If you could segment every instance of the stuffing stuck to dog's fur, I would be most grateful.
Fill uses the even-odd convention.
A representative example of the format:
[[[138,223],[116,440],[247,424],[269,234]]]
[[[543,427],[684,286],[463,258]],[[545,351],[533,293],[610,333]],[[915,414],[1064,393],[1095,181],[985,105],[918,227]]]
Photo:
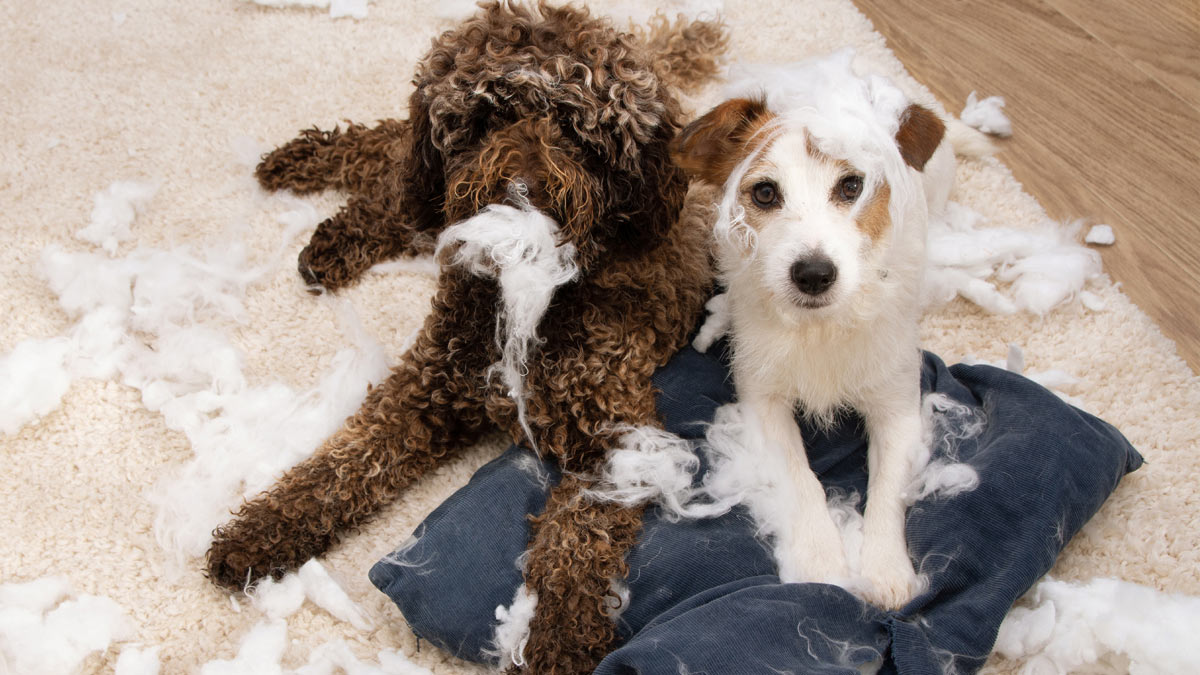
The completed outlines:
[[[437,38],[418,66],[407,119],[329,131],[311,130],[265,156],[255,172],[263,187],[305,193],[337,187],[350,195],[340,213],[320,224],[300,258],[300,273],[311,284],[332,291],[352,283],[376,262],[440,250],[442,267],[431,313],[400,363],[335,435],[217,530],[207,560],[211,580],[233,590],[263,575],[278,577],[326,550],[448,457],[497,427],[556,462],[567,476],[551,491],[545,512],[534,518],[525,574],[527,594],[538,598],[521,653],[506,656],[529,672],[589,673],[614,644],[613,606],[626,571],[624,557],[641,527],[641,505],[602,502],[584,497],[608,451],[621,445],[625,429],[658,425],[651,374],[685,343],[711,287],[709,198],[687,201],[687,176],[670,160],[669,144],[682,126],[672,84],[698,84],[711,74],[726,40],[718,23],[660,21],[641,39],[579,9],[502,2],[485,5],[477,15]]]

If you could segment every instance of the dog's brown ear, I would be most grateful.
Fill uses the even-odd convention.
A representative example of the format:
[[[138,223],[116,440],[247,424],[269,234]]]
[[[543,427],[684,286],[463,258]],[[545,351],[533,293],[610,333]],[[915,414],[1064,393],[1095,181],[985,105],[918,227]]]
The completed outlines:
[[[919,171],[923,171],[925,165],[929,160],[942,140],[945,132],[945,125],[937,115],[926,108],[913,103],[901,114],[900,127],[895,136],[902,157],[906,163]]]
[[[671,144],[671,155],[674,160],[689,176],[717,186],[722,185],[743,156],[744,145],[770,115],[764,100],[738,98],[725,101],[683,129]]]

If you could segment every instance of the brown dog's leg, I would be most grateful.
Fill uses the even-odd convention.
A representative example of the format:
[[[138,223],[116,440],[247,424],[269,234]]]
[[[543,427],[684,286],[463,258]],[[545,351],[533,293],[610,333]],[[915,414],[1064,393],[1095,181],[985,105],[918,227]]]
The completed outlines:
[[[369,393],[361,409],[311,457],[287,472],[272,489],[243,505],[232,521],[217,529],[207,557],[208,575],[216,584],[237,590],[265,575],[280,576],[332,547],[346,530],[359,526],[378,510],[398,497],[407,485],[480,437],[489,427],[483,405],[485,386],[481,375],[495,356],[487,352],[488,344],[461,340],[461,335],[489,335],[491,312],[495,302],[495,289],[451,273],[443,275],[433,310],[420,337],[388,379]]]
[[[310,241],[299,256],[298,269],[305,282],[332,291],[345,287],[358,280],[365,271],[377,263],[405,255],[432,254],[436,243],[433,236],[410,228],[403,220],[399,195],[379,196],[368,194],[353,196],[339,213],[319,224]]]
[[[256,170],[256,178],[265,190],[288,189],[301,194],[337,188],[350,193],[349,201],[341,211],[319,225],[309,244],[301,253],[298,266],[302,278],[309,284],[333,291],[353,283],[367,269],[376,263],[401,256],[433,253],[434,234],[422,234],[419,229],[431,226],[415,214],[409,202],[409,174],[421,168],[409,166],[413,142],[411,125],[406,121],[386,119],[373,128],[351,123],[344,131],[338,128],[328,131],[313,128],[264,156]]]
[[[534,519],[526,581],[528,590],[537,594],[538,600],[525,651],[527,673],[590,673],[614,646],[617,628],[610,614],[621,602],[611,583],[626,579],[628,569],[624,558],[635,542],[642,525],[642,509],[590,501],[579,493],[591,485],[579,477],[568,475],[551,493],[544,513]]]
[[[375,184],[399,176],[399,170],[408,160],[411,145],[410,126],[407,121],[387,120],[372,128],[352,123],[343,131],[339,127],[327,132],[316,128],[304,130],[301,135],[263,156],[255,171],[255,176],[264,189],[273,191],[285,189],[304,194],[330,189],[339,189],[354,193],[366,192]]]
[[[528,673],[590,673],[615,644],[616,627],[611,615],[615,598],[612,583],[626,579],[625,557],[641,530],[643,509],[593,501],[579,493],[591,485],[585,474],[593,474],[604,464],[606,451],[616,446],[628,426],[659,425],[650,377],[662,356],[648,354],[649,337],[632,332],[619,336],[593,334],[586,352],[572,354],[570,341],[548,338],[548,354],[529,372],[530,391],[541,392],[568,389],[572,394],[570,410],[555,410],[553,401],[536,395],[529,402],[529,415],[542,453],[558,458],[566,476],[551,494],[545,511],[534,519],[525,578],[528,590],[537,594],[538,600],[524,654]]]

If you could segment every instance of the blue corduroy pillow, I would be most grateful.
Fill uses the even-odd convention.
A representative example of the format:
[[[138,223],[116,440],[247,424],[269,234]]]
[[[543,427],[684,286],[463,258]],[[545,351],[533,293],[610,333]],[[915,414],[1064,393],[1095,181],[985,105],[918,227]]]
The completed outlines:
[[[1012,604],[1051,568],[1059,553],[1115,488],[1123,475],[1140,467],[1143,459],[1116,429],[1019,375],[987,366],[946,366],[936,355],[924,354],[922,392],[938,393],[982,411],[986,422],[981,432],[956,444],[957,460],[972,465],[979,477],[979,487],[950,497],[933,496],[910,507],[907,518],[907,541],[918,571],[928,576],[929,588],[898,612],[881,611],[835,585],[779,583],[769,547],[755,535],[755,523],[741,507],[716,519],[671,521],[655,507],[648,509],[638,543],[628,556],[630,602],[617,620],[622,644],[601,663],[596,673],[761,672],[858,673],[860,665],[881,661],[881,673],[972,673],[986,661],[1000,624]],[[479,470],[470,482],[429,515],[406,545],[371,568],[370,580],[394,601],[418,636],[466,660],[486,662],[495,627],[495,607],[510,604],[522,578],[517,562],[529,540],[528,514],[540,512],[559,473],[526,450],[514,447]],[[690,439],[700,439],[717,408],[735,399],[720,344],[705,355],[686,348],[655,375],[659,411],[668,430]],[[827,433],[801,426],[812,465],[827,488],[866,494],[866,442],[860,417],[847,414]]]

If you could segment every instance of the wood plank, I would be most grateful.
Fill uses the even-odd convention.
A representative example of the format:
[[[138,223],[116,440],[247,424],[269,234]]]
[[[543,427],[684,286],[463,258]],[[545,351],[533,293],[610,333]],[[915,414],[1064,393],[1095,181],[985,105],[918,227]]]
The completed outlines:
[[[1001,158],[1055,219],[1084,218],[1113,225],[1119,243],[1103,252],[1107,270],[1178,345],[1180,353],[1196,372],[1200,367],[1200,238],[1196,234],[1200,202],[1200,138],[1200,112],[1044,0],[1012,0],[1002,3],[979,0],[926,0],[920,3],[896,3],[885,0],[855,0],[916,79],[926,84],[951,112],[959,112],[969,92],[1005,95],[1015,137],[1002,144]]]
[[[1048,4],[1124,57],[1194,108],[1200,109],[1200,20],[1200,4],[1193,0],[1173,0],[1152,4],[1119,0],[1047,0]]]

